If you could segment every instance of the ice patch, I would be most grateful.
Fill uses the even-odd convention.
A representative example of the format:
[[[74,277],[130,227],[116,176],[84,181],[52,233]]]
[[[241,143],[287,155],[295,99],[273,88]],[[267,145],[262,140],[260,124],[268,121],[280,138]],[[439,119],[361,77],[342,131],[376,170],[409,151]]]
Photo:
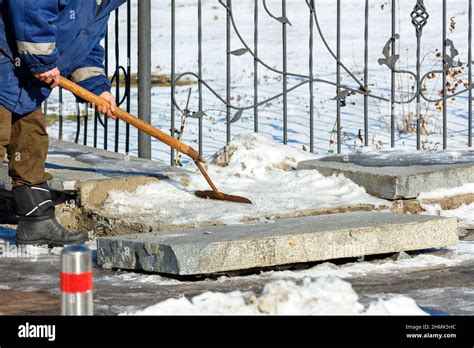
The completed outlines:
[[[174,285],[179,284],[184,282],[173,279],[164,277],[157,275],[148,275],[133,273],[127,273],[120,274],[115,274],[111,276],[103,276],[97,279],[96,282],[105,282],[113,284],[111,285],[118,284],[122,284],[127,282],[134,283],[142,284],[146,283],[153,284],[157,284],[161,286],[166,285]]]

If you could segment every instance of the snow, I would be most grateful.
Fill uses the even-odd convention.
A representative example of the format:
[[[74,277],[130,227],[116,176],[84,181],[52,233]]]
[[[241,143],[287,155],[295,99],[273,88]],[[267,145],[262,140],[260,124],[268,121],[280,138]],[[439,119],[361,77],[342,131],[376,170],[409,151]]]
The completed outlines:
[[[426,312],[420,309],[414,300],[408,297],[402,296],[398,296],[385,300],[380,299],[376,302],[371,304],[365,313],[367,315],[384,315],[407,316],[417,316],[426,315]]]
[[[287,315],[297,314],[310,315],[348,315],[359,314],[364,309],[358,302],[358,296],[353,289],[350,283],[341,280],[337,278],[320,278],[314,281],[306,278],[300,286],[292,281],[276,281],[265,286],[262,293],[259,303],[259,308],[262,312],[270,314]]]
[[[96,251],[97,249],[97,238],[92,237],[89,241],[85,242],[84,245],[90,249],[92,251]],[[64,248],[62,247],[55,247],[49,250],[49,252],[53,255],[55,255],[60,256]]]
[[[419,200],[433,200],[440,199],[457,196],[462,195],[467,195],[474,194],[474,183],[468,183],[461,186],[453,188],[441,188],[433,191],[420,193],[418,197]]]
[[[368,148],[362,148],[351,154],[332,156],[325,158],[325,160],[334,160],[352,163],[362,166],[373,167],[394,167],[417,166],[433,166],[438,165],[447,166],[457,164],[472,164],[474,161],[474,149],[435,151],[421,151],[411,148],[402,146],[394,148],[379,150]]]
[[[474,255],[474,242],[461,242],[453,250],[456,257],[461,258],[465,258],[469,255]]]
[[[193,195],[195,190],[208,190],[209,188],[201,175],[197,171],[189,176],[189,183],[185,188],[178,181],[168,180],[142,186],[132,193],[116,191],[111,191],[103,208],[109,213],[120,215],[133,214],[138,212],[142,215],[153,214],[169,223],[176,224],[196,223],[217,220],[224,223],[240,223],[251,218],[261,218],[271,214],[278,214],[311,209],[335,207],[352,204],[389,205],[386,201],[372,197],[361,187],[341,175],[325,177],[316,171],[299,171],[293,170],[299,161],[317,158],[316,156],[300,150],[282,145],[262,135],[252,133],[237,136],[225,149],[220,151],[208,166],[208,172],[219,189],[226,193],[248,197],[254,205],[239,205],[226,202],[200,200]]]
[[[424,214],[429,215],[441,216],[446,217],[453,217],[457,218],[460,223],[460,227],[466,228],[467,227],[474,227],[474,202],[468,205],[464,204],[459,207],[459,208],[451,210],[443,210],[439,204],[432,205],[424,204],[421,205],[425,210]]]
[[[176,299],[169,299],[148,308],[132,313],[123,313],[131,315],[276,315],[357,315],[361,314],[374,315],[426,315],[412,299],[400,296],[386,300],[380,299],[366,310],[359,301],[359,297],[352,287],[350,283],[335,277],[326,277],[314,280],[307,278],[299,283],[293,281],[283,280],[276,281],[266,284],[260,295],[250,292],[233,291],[229,293],[207,292],[189,299],[183,297]]]

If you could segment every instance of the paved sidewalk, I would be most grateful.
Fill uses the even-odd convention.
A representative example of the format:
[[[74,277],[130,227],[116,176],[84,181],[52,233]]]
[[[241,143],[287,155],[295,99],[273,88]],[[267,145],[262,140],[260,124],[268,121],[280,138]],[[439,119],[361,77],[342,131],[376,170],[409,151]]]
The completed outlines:
[[[255,273],[247,275],[239,275],[235,274],[231,277],[207,278],[167,278],[155,275],[118,271],[104,270],[95,266],[94,272],[95,302],[95,313],[99,315],[113,315],[146,308],[166,299],[184,296],[192,297],[207,291],[230,292],[234,290],[259,292],[266,284],[277,279],[297,279],[293,276],[316,264],[303,267],[290,268],[290,274],[283,273],[281,278],[278,273]],[[426,268],[394,270],[386,273],[369,273],[363,276],[347,278],[361,298],[361,303],[367,303],[377,297],[397,294],[413,297],[423,309],[433,314],[474,315],[474,261],[472,258],[451,266],[438,265]],[[58,314],[60,301],[59,284],[59,255],[41,255],[37,260],[5,258],[0,260],[0,314]],[[357,262],[353,258],[336,262],[334,268],[342,267],[349,262]],[[433,251],[425,255],[449,256],[449,251]],[[370,261],[374,266],[387,261],[384,256]],[[474,235],[470,234],[464,241],[474,241]]]

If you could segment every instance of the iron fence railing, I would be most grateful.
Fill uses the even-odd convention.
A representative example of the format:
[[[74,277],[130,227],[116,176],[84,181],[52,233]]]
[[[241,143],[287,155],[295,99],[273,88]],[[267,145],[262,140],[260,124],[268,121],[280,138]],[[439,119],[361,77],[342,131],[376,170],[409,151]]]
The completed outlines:
[[[441,4],[430,6],[441,6],[442,18],[439,47],[442,55],[442,68],[422,73],[422,52],[423,30],[430,22],[429,10],[423,0],[410,1],[413,10],[409,14],[416,40],[416,67],[414,71],[400,67],[396,42],[401,39],[397,27],[397,0],[389,1],[391,14],[390,28],[391,36],[380,50],[383,54],[378,63],[391,71],[389,96],[377,94],[370,90],[370,71],[369,56],[370,30],[371,7],[369,0],[360,0],[364,7],[363,52],[363,65],[362,79],[349,69],[342,56],[341,44],[344,2],[340,0],[334,2],[336,14],[336,40],[335,49],[329,44],[323,32],[319,16],[317,0],[303,0],[307,7],[307,17],[294,19],[308,21],[308,73],[293,73],[288,67],[288,32],[292,19],[288,17],[288,8],[293,2],[281,0],[281,13],[272,13],[266,0],[245,0],[253,3],[253,43],[246,42],[236,21],[232,0],[216,0],[216,5],[221,6],[226,18],[225,52],[215,52],[226,54],[225,93],[221,94],[212,84],[203,77],[203,48],[207,39],[203,33],[203,0],[194,0],[198,26],[196,34],[197,48],[196,56],[197,70],[176,74],[176,34],[179,29],[176,18],[176,7],[180,0],[170,0],[171,32],[171,89],[170,130],[175,137],[180,133],[176,126],[177,113],[199,120],[197,142],[201,154],[206,140],[203,125],[203,118],[206,114],[203,96],[204,89],[210,92],[226,108],[226,142],[231,141],[233,124],[240,121],[244,113],[253,113],[253,130],[258,133],[260,124],[259,113],[263,105],[278,99],[282,99],[282,142],[288,144],[288,95],[296,91],[309,95],[309,151],[314,152],[315,126],[315,84],[324,84],[334,89],[337,152],[341,152],[343,120],[341,116],[342,109],[353,95],[363,96],[363,128],[362,141],[364,146],[369,146],[370,129],[369,118],[369,100],[373,99],[390,105],[390,119],[389,126],[391,147],[395,147],[397,130],[397,105],[417,102],[415,120],[417,149],[421,149],[421,140],[423,116],[420,107],[422,103],[438,103],[442,108],[442,144],[445,150],[448,146],[448,99],[463,94],[468,94],[467,111],[467,145],[472,148],[472,0],[465,1],[468,14],[468,62],[463,64],[458,59],[458,52],[453,41],[448,38],[447,0],[442,0]],[[131,71],[133,58],[131,49],[132,31],[132,1],[128,1],[125,9],[117,10],[115,16],[115,41],[106,40],[107,52],[114,57],[115,67],[107,66],[107,71],[112,73],[117,102],[129,111],[131,107]],[[243,55],[251,55],[253,59],[253,104],[245,106],[235,105],[232,98],[232,77],[233,61]],[[259,48],[262,39],[260,23],[262,16],[269,16],[281,25],[282,59],[282,68],[277,68],[260,57]],[[109,134],[109,121],[96,113],[93,116],[93,146],[98,146],[97,136],[102,132],[104,148],[119,151],[119,142],[125,143],[125,152],[130,152],[130,127],[116,121],[114,134]],[[186,77],[197,80],[198,100],[197,110],[189,111],[187,106],[179,105],[175,96],[177,87]],[[335,63],[335,80],[321,78],[315,66],[315,55],[314,50],[316,35]],[[259,78],[263,68],[281,76],[281,92],[264,99],[260,97],[261,84]],[[468,75],[468,81],[462,90],[455,90],[449,94],[447,76],[452,68],[466,67]],[[442,90],[438,99],[426,95],[423,86],[434,74],[442,76]],[[402,98],[397,98],[396,79],[399,74],[409,75],[413,84],[412,92]],[[119,11],[127,11],[126,34],[127,41],[125,46],[120,42],[119,33],[122,29],[119,20]],[[88,146],[88,114],[84,122],[77,122],[77,134],[83,133],[84,144]],[[127,55],[127,67],[119,64],[121,53]],[[240,48],[232,48],[232,36],[237,38]],[[120,138],[119,127],[126,127],[125,139]],[[341,78],[343,74],[351,79],[351,83],[343,83]],[[171,163],[176,164],[175,152],[171,150]],[[62,130],[63,114],[60,107],[60,134]],[[290,87],[288,78],[295,78],[297,82]],[[109,141],[113,141],[114,147],[109,146]],[[142,80],[151,76],[139,76]],[[62,103],[62,91],[58,97]],[[275,0],[271,6],[275,9]],[[121,52],[124,46],[127,52]]]
[[[115,40],[111,46],[108,33],[106,36],[104,43],[106,51],[105,68],[107,76],[111,76],[111,80],[117,104],[128,112],[131,110],[131,75],[132,53],[131,46],[132,34],[131,30],[132,26],[132,8],[131,3],[129,0],[124,8],[116,9],[113,19],[113,24]],[[127,124],[123,125],[117,120],[115,121],[114,133],[110,135],[110,120],[95,111],[91,113],[92,105],[83,105],[78,103],[76,106],[76,129],[74,140],[78,144],[82,132],[83,145],[88,146],[99,147],[99,139],[102,139],[102,147],[106,150],[110,150],[115,152],[119,152],[119,144],[123,142],[125,154],[130,152],[130,125]],[[64,90],[58,87],[58,106],[57,110],[58,122],[58,139],[64,139],[64,121],[67,115],[65,111]],[[122,29],[120,23],[120,11],[126,11],[126,42],[124,45],[119,39],[119,33]],[[121,54],[126,54],[126,66],[120,65],[120,58]],[[120,137],[120,128],[125,127],[125,137],[122,141]],[[48,100],[44,104],[44,112],[47,117],[49,112],[48,105]],[[89,135],[89,128],[92,123],[93,133],[92,144]],[[115,64],[112,70],[109,65],[111,55]],[[113,146],[109,146],[112,140]],[[125,48],[125,52],[121,51]]]

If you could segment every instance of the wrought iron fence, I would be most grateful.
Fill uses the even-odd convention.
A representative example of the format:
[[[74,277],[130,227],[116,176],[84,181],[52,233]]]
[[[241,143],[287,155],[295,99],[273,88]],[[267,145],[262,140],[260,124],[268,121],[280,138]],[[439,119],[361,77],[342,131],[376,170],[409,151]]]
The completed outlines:
[[[120,8],[116,10],[112,18],[115,37],[112,46],[108,32],[104,42],[106,51],[105,70],[107,76],[111,76],[111,80],[117,104],[128,112],[131,110],[131,75],[132,53],[131,46],[132,34],[131,30],[132,26],[132,10],[131,1],[128,1],[124,9]],[[88,146],[99,147],[99,139],[103,139],[102,145],[103,149],[119,152],[119,144],[123,142],[125,154],[130,152],[130,125],[126,124],[121,124],[119,120],[114,121],[115,125],[113,135],[110,134],[110,120],[94,110],[91,114],[92,105],[76,103],[76,130],[74,138],[74,142],[78,144],[82,134],[83,145]],[[64,137],[64,132],[63,128],[66,115],[65,111],[64,92],[63,88],[58,88],[58,106],[57,110],[58,124],[58,138],[62,140]],[[119,39],[119,32],[122,30],[119,19],[121,10],[126,12],[126,42],[124,46]],[[121,54],[126,54],[126,66],[120,65],[120,58]],[[48,101],[44,102],[44,112],[47,117],[49,113]],[[125,139],[120,139],[120,131],[121,127],[125,127]],[[91,125],[93,134],[92,143],[90,142],[89,131]],[[109,66],[111,61],[115,62],[113,69]],[[110,146],[110,142],[113,142],[113,147]],[[125,52],[122,51],[125,46]],[[124,88],[120,88],[123,84]]]
[[[344,2],[340,0],[334,2],[336,14],[336,40],[335,49],[329,44],[324,34],[319,16],[317,0],[303,0],[307,7],[308,35],[308,68],[306,74],[293,72],[288,69],[288,32],[293,20],[286,13],[293,2],[281,0],[281,12],[273,14],[266,0],[253,0],[253,43],[246,42],[236,21],[232,0],[216,0],[226,17],[225,53],[226,59],[225,94],[219,91],[203,77],[203,50],[206,40],[203,34],[203,0],[195,0],[198,29],[196,35],[198,49],[196,53],[197,70],[176,74],[176,34],[179,29],[176,18],[176,7],[180,0],[170,0],[171,32],[170,52],[171,56],[171,88],[170,131],[175,136],[180,136],[176,124],[178,114],[198,120],[198,133],[197,142],[201,154],[206,140],[202,119],[207,115],[202,92],[206,89],[226,108],[226,141],[231,142],[233,125],[241,120],[244,113],[253,113],[253,131],[259,132],[259,112],[264,105],[277,99],[282,99],[282,142],[288,144],[288,95],[295,92],[309,94],[309,123],[307,128],[309,135],[309,151],[314,152],[315,126],[315,84],[322,84],[334,88],[334,93],[337,153],[341,152],[343,122],[341,114],[349,99],[356,95],[363,97],[363,131],[361,135],[363,146],[369,146],[369,99],[377,100],[390,106],[390,146],[395,148],[397,129],[397,105],[416,103],[415,127],[417,149],[422,149],[421,138],[423,127],[423,116],[420,107],[423,102],[436,104],[442,108],[442,145],[445,150],[448,146],[448,99],[464,94],[468,94],[467,119],[467,145],[472,148],[472,0],[465,1],[468,15],[468,62],[461,63],[454,42],[448,38],[447,0],[433,6],[441,6],[442,18],[439,47],[441,48],[442,68],[422,73],[422,51],[423,29],[430,24],[430,10],[422,0],[412,1],[411,21],[416,39],[416,67],[413,71],[401,68],[396,42],[401,39],[397,26],[397,0],[389,1],[391,16],[390,26],[391,34],[385,45],[380,47],[381,56],[378,63],[391,71],[389,97],[371,92],[369,54],[371,8],[369,0],[358,0],[364,5],[364,31],[363,36],[364,66],[361,78],[347,66],[341,51],[342,23],[344,19],[341,12]],[[131,49],[132,31],[132,1],[128,1],[126,9],[117,10],[115,18],[115,40],[112,45],[106,40],[107,51],[117,63],[112,67],[107,66],[107,71],[112,71],[115,92],[118,104],[131,111],[131,65],[134,60]],[[232,79],[233,59],[250,54],[253,58],[253,104],[245,106],[235,105],[232,101]],[[282,54],[282,68],[276,68],[261,58],[259,48],[262,39],[260,19],[268,15],[281,25]],[[125,142],[125,153],[130,151],[130,127],[116,122],[114,135],[109,134],[109,121],[95,113],[93,119],[94,146],[98,146],[99,131],[103,134],[105,149],[111,149],[109,141],[114,140],[113,151],[119,151],[119,142]],[[326,51],[333,59],[336,71],[334,80],[320,78],[315,63],[314,44],[319,39]],[[198,103],[196,110],[190,111],[188,105],[180,105],[175,96],[179,83],[187,78],[192,78],[197,81]],[[260,98],[260,75],[263,68],[281,76],[281,92],[264,99]],[[451,90],[447,80],[450,69],[466,67],[469,79],[462,90]],[[396,79],[400,73],[409,76],[413,84],[411,92],[403,98],[397,98]],[[442,88],[437,99],[427,95],[423,85],[435,75],[442,75]],[[125,53],[121,52],[122,46],[118,34],[120,30],[119,11],[127,11],[126,34],[127,40]],[[86,113],[84,122],[80,122],[78,117],[76,142],[82,131],[85,145],[89,145],[87,136],[89,120]],[[127,54],[127,66],[123,67],[119,63],[121,54]],[[239,39],[239,48],[232,47],[232,35]],[[120,138],[119,127],[126,127],[125,139]],[[351,79],[351,84],[342,82],[341,77],[343,73]],[[171,150],[171,163],[176,164],[175,152]],[[60,110],[60,135],[62,131],[63,116]],[[289,85],[289,78],[296,78],[297,84]],[[138,76],[147,79],[151,76]],[[60,103],[63,96],[60,91]],[[276,7],[273,0],[272,8]]]

